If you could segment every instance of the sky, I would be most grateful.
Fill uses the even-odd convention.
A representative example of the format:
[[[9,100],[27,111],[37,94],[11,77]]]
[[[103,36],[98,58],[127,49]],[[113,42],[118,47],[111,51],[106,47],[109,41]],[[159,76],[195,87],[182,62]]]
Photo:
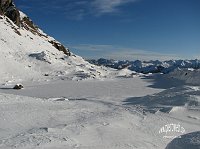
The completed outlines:
[[[200,58],[200,0],[47,0],[14,0],[14,1],[18,8],[28,15],[42,30],[62,43],[74,53],[89,59],[93,58],[95,59],[103,57],[105,58],[131,60],[139,59],[144,60],[157,59],[161,60],[172,59],[191,59]]]

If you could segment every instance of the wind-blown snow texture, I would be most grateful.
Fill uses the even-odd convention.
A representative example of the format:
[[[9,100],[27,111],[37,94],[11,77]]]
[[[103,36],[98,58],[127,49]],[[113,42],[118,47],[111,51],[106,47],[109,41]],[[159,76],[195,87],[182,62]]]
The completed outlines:
[[[56,81],[46,84],[39,83],[35,84],[26,83],[24,90],[16,91],[6,89],[0,90],[0,99],[0,148],[5,149],[15,148],[20,149],[26,149],[30,148],[43,149],[55,148],[62,149],[94,149],[137,149],[158,149],[165,148],[167,144],[170,149],[184,141],[188,145],[200,146],[199,141],[193,142],[179,139],[168,145],[168,143],[173,140],[173,137],[168,139],[162,137],[166,135],[175,135],[179,136],[183,133],[175,133],[171,132],[160,134],[159,131],[162,127],[168,124],[179,124],[185,129],[185,133],[195,132],[199,131],[200,120],[199,113],[200,91],[199,87],[191,86],[174,85],[172,80],[166,80],[170,86],[166,87],[163,81],[154,83],[155,79],[137,77],[133,78],[121,78],[109,80],[71,81]],[[191,140],[198,140],[198,136],[190,134],[187,138]],[[187,149],[183,145],[181,149]]]

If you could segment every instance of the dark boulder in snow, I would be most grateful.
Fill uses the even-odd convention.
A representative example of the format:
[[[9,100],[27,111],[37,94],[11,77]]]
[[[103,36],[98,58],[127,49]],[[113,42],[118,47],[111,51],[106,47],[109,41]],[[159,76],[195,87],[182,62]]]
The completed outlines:
[[[22,84],[17,84],[12,88],[18,90],[19,90],[24,88]]]
[[[49,74],[44,74],[44,76],[49,76]]]

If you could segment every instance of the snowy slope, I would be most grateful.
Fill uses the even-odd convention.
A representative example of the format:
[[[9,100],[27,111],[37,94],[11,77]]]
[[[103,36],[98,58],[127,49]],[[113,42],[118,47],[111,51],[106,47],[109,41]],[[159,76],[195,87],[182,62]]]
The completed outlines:
[[[200,69],[194,69],[188,68],[190,69],[176,69],[167,75],[170,76],[168,77],[179,79],[177,80],[181,80],[188,84],[196,85],[200,85]]]
[[[71,53],[70,57],[63,52],[64,51],[60,51],[50,42],[60,43],[51,37],[50,37],[38,29],[36,33],[34,32],[24,24],[20,27],[16,26],[10,19],[5,16],[0,16],[0,70],[0,82],[12,81],[16,82],[26,80],[39,80],[59,79],[72,79],[77,80],[89,78],[103,78],[109,74],[109,70],[102,67],[98,67],[91,64],[87,62],[82,58],[78,56]],[[27,16],[21,12],[21,19]]]

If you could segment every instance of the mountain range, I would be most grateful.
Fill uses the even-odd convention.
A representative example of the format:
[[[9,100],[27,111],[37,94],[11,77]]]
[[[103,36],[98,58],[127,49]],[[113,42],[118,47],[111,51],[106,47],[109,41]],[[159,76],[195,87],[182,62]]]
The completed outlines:
[[[175,60],[161,61],[157,60],[145,61],[137,60],[133,61],[125,60],[116,60],[100,58],[100,59],[97,60],[91,59],[87,61],[91,63],[96,65],[110,67],[116,69],[122,69],[126,68],[132,71],[134,71],[140,73],[146,73],[144,74],[151,73],[164,73],[166,74],[174,71],[175,69],[180,68],[188,68],[199,69],[200,67],[200,60]]]

